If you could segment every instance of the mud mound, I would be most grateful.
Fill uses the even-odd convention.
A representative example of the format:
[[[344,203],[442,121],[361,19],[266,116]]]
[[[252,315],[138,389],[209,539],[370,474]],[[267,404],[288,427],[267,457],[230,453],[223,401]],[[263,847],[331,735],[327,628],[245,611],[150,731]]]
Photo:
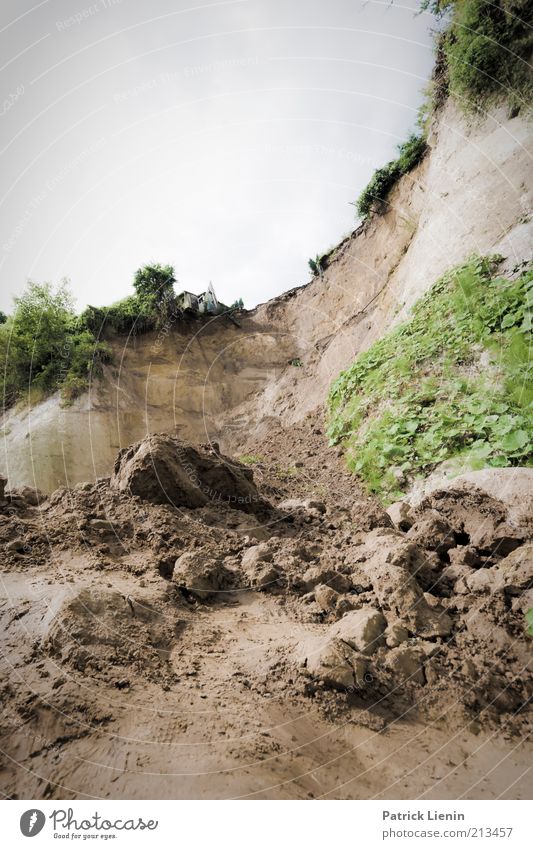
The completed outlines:
[[[44,645],[47,651],[59,658],[62,665],[69,666],[79,672],[109,679],[114,679],[133,674],[155,679],[168,672],[168,661],[170,652],[178,636],[179,622],[177,616],[159,612],[148,602],[141,597],[134,598],[111,589],[88,587],[83,589],[63,605],[52,621]]]
[[[215,444],[211,447],[196,447],[165,434],[158,434],[149,437],[121,451],[116,461],[110,487],[121,492],[126,492],[156,504],[172,504],[177,507],[198,508],[212,502],[249,513],[264,513],[269,506],[259,494],[253,480],[253,473],[244,465],[219,453]]]

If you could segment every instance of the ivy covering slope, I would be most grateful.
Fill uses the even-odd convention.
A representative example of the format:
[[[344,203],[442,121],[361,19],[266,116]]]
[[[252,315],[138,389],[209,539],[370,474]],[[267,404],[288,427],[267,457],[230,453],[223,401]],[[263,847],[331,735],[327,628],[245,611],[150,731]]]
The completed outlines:
[[[418,476],[425,476],[444,460],[456,459],[458,469],[531,464],[533,456],[533,355],[532,348],[533,270],[524,271],[514,281],[493,274],[494,263],[487,259],[476,258],[444,275],[414,307],[411,319],[380,339],[333,382],[328,399],[328,433],[331,443],[345,446],[350,468],[361,476],[371,490],[387,502],[403,496],[405,488]]]

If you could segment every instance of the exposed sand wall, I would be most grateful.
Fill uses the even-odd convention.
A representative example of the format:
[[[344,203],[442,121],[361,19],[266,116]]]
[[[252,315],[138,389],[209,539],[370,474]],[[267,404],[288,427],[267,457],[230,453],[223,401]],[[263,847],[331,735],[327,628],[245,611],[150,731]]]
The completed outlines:
[[[239,329],[226,318],[173,327],[167,335],[149,334],[136,340],[115,340],[115,364],[91,391],[64,410],[55,396],[30,410],[11,412],[2,423],[4,436],[0,472],[7,474],[11,487],[29,483],[49,492],[57,486],[109,474],[118,449],[156,430],[175,430],[196,441],[218,438],[226,450],[243,450],[249,436],[274,415],[287,424],[298,421],[324,401],[331,380],[364,349],[402,317],[443,272],[474,253],[501,252],[510,268],[530,256],[533,237],[532,125],[522,116],[509,119],[504,108],[496,110],[483,122],[468,124],[451,101],[436,120],[429,139],[431,153],[391,192],[389,211],[374,218],[338,246],[323,277],[261,306],[245,317]],[[288,364],[298,356],[303,367]]]

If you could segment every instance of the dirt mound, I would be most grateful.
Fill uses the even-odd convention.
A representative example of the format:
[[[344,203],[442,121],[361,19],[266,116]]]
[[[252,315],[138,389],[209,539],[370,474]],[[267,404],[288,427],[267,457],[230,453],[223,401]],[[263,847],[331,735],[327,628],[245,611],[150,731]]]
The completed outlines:
[[[166,434],[155,434],[121,451],[116,461],[110,487],[120,492],[126,492],[156,504],[171,504],[176,507],[199,508],[211,502],[249,513],[264,513],[268,506],[256,489],[251,470],[242,464],[219,453],[216,445],[197,447]]]
[[[110,589],[88,587],[82,589],[71,599],[64,603],[52,621],[44,645],[45,649],[60,660],[63,666],[72,668],[87,675],[98,676],[108,680],[122,679],[126,682],[129,676],[139,676],[157,678],[169,676],[168,661],[171,650],[177,639],[179,628],[179,617],[158,611],[140,595],[135,597]]]

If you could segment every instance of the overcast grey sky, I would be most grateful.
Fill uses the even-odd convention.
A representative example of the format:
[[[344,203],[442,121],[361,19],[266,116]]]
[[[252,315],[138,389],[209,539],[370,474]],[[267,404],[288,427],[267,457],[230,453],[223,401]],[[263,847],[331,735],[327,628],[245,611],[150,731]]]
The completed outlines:
[[[350,0],[173,0],[1,0],[1,161],[0,308],[10,309],[12,295],[21,292],[27,279],[56,282],[68,276],[79,305],[109,303],[132,292],[132,275],[138,266],[151,260],[174,264],[181,287],[200,292],[211,279],[221,300],[231,302],[241,295],[248,308],[308,279],[307,259],[331,246],[356,225],[353,202],[375,168],[394,156],[396,146],[412,129],[433,60],[430,15],[415,16],[417,0],[386,2]]]

